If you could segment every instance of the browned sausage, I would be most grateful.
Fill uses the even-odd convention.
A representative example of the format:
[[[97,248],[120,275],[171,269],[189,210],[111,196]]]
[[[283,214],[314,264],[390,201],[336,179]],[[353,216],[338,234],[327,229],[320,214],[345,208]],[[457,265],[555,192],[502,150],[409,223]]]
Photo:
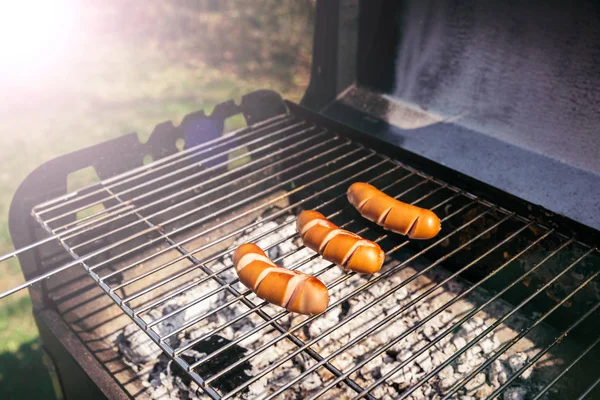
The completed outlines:
[[[270,303],[283,307],[292,312],[303,314],[319,314],[327,308],[329,301],[328,289],[319,279],[297,271],[292,271],[277,265],[268,258],[261,248],[254,244],[243,244],[236,249],[233,255],[233,260],[240,282],[255,293],[259,297]]]
[[[363,273],[374,273],[380,270],[384,260],[385,255],[379,245],[374,242],[366,240],[351,232],[339,228],[328,220],[320,212],[308,210],[302,212],[297,218],[297,229],[301,236],[305,246],[319,253],[327,260],[350,270]]]
[[[439,218],[432,211],[401,202],[387,195],[371,185],[363,182],[358,182],[351,185],[347,192],[348,199],[353,206],[360,212],[362,216],[374,222],[388,230],[404,235],[408,235],[412,239],[429,239],[437,235],[441,228],[441,223]]]

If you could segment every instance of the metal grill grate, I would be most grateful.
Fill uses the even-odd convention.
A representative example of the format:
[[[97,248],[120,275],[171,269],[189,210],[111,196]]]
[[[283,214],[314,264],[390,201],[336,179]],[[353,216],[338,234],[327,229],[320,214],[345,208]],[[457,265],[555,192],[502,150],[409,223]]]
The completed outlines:
[[[447,184],[336,133],[293,115],[285,115],[165,158],[119,176],[35,207],[32,214],[50,235],[44,242],[58,241],[74,260],[1,295],[6,295],[73,266],[81,265],[109,297],[210,397],[227,399],[247,392],[256,383],[268,379],[268,386],[257,397],[284,398],[298,385],[318,375],[320,384],[306,393],[308,398],[344,396],[377,397],[376,389],[389,384],[406,367],[446,341],[448,336],[511,293],[519,300],[461,348],[457,348],[436,367],[424,372],[416,384],[396,390],[400,398],[407,398],[428,383],[438,381],[440,372],[491,334],[505,327],[517,313],[528,313],[533,303],[546,305],[542,312],[531,318],[481,364],[442,390],[440,398],[456,398],[476,376],[528,335],[558,314],[563,319],[565,307],[584,299],[583,294],[594,291],[600,269],[598,250]],[[233,241],[244,235],[247,241],[271,240],[264,251],[281,250],[281,244],[295,240],[296,234],[279,235],[294,224],[292,216],[299,208],[320,210],[337,224],[380,243],[389,259],[381,272],[369,278],[342,271],[295,243],[273,261],[319,276],[329,288],[332,300],[325,314],[308,317],[294,316],[260,300],[238,283],[230,261]],[[414,243],[363,221],[345,199],[347,185],[358,180],[371,182],[398,199],[435,210],[443,221],[441,234],[430,242]],[[428,323],[460,305],[464,310],[422,346],[375,377],[364,372],[406,338],[426,330]],[[491,399],[506,390],[512,382],[582,327],[588,329],[600,305],[597,301],[580,313],[573,313],[565,328],[487,396]],[[463,290],[453,292],[450,299],[399,332],[392,329],[398,319],[435,297],[463,275],[473,282]],[[548,394],[595,351],[598,339],[583,346],[539,390],[536,399]],[[225,343],[192,360],[185,353],[221,334],[228,337]],[[451,272],[425,286],[416,283],[448,265]],[[303,361],[299,374],[282,377],[281,371],[300,357]],[[575,388],[583,397],[599,383],[595,377]],[[387,341],[369,343],[370,336],[387,331]],[[256,361],[277,347],[277,358],[268,362]],[[393,300],[407,287],[411,295],[401,302]],[[246,351],[231,360],[231,351],[241,346]],[[334,334],[348,328],[352,330],[341,341]],[[487,298],[475,303],[471,297],[485,291]],[[529,284],[537,289],[516,296]],[[195,295],[184,302],[172,303],[190,293]],[[547,302],[549,293],[558,293],[554,302]],[[350,364],[339,363],[340,357],[350,357]],[[357,346],[364,350],[364,356],[355,356]],[[252,373],[234,378],[251,366]],[[3,256],[4,260],[27,249]],[[333,312],[338,319],[330,323]]]

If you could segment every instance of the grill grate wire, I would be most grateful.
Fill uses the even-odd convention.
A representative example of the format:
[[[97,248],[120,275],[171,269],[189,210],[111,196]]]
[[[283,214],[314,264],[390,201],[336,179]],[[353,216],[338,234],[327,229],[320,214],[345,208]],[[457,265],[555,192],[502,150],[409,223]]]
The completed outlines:
[[[344,137],[291,115],[285,115],[220,138],[101,182],[85,191],[75,192],[37,206],[31,213],[50,236],[40,242],[0,257],[0,262],[46,242],[57,241],[73,257],[72,261],[1,294],[0,298],[76,265],[82,265],[104,292],[171,358],[212,398],[229,399],[299,354],[309,355],[316,363],[265,397],[274,398],[322,367],[336,376],[310,398],[318,398],[339,383],[344,383],[359,397],[372,398],[370,392],[531,274],[570,245],[585,249],[582,255],[444,362],[403,393],[400,398],[405,398],[496,328],[560,278],[597,250],[445,183]],[[327,312],[409,266],[411,262],[494,213],[500,216],[498,220],[434,261],[425,268],[384,293],[309,341],[302,340],[294,334],[322,316],[312,316],[288,328],[279,323],[288,311],[268,314],[266,301],[256,303],[249,290],[236,290],[237,280],[227,281],[221,276],[232,268],[231,263],[215,271],[211,264],[231,254],[233,249],[215,250],[207,257],[198,259],[198,255],[267,222],[273,222],[297,208],[318,200],[315,210],[328,210],[327,218],[348,217],[340,226],[347,227],[357,222],[348,203],[334,208],[336,202],[344,199],[346,186],[359,178],[374,183],[384,178],[391,182],[381,188],[402,187],[397,199],[416,193],[420,196],[410,203],[419,204],[443,192],[448,194],[428,208],[438,210],[458,199],[464,200],[463,205],[444,216],[443,222],[471,209],[479,210],[466,221],[408,258],[382,272],[329,305]],[[359,385],[351,376],[362,367],[479,287],[550,236],[562,237],[564,241],[538,263],[482,304],[474,308],[409,358],[366,387]],[[374,351],[346,371],[340,370],[332,363],[334,358],[417,305],[449,281],[471,268],[533,226],[544,232],[518,253],[428,316]],[[310,347],[426,273],[508,221],[520,223],[508,236],[449,276],[402,306],[390,311],[384,318],[325,356]],[[282,340],[290,340],[297,348],[225,394],[221,393],[211,384]],[[263,322],[190,365],[181,355],[190,348],[251,315],[258,315]],[[197,369],[268,326],[279,332],[277,336],[209,377],[199,376]],[[598,276],[598,269],[477,369],[448,389],[444,398],[449,398],[487,366]],[[231,320],[185,344],[175,347],[169,345],[171,339],[238,302],[249,308]],[[231,298],[225,303],[178,326],[163,336],[154,328],[209,298],[227,291]],[[170,300],[209,281],[217,282],[218,287],[158,318],[148,319],[150,312]],[[515,379],[598,309],[598,302],[493,393],[489,398],[499,395]],[[263,218],[224,233],[220,231],[253,214],[306,191],[303,197]],[[127,295],[120,296],[119,292],[183,261],[190,262],[186,268]],[[160,256],[168,256],[173,251],[180,254],[148,270],[116,284],[112,280]],[[135,306],[136,301],[199,270],[203,276]],[[598,343],[599,338],[572,360],[535,398],[540,398]],[[166,245],[106,273],[101,270],[162,242]],[[203,225],[254,201],[261,203],[207,228]],[[253,241],[266,237],[294,221],[283,221],[267,231],[251,237]],[[349,272],[326,284],[331,291],[356,275]],[[356,233],[377,233],[376,241],[382,243],[391,237],[367,226]],[[410,244],[402,238],[399,243],[386,250],[386,255],[393,255]],[[193,249],[185,248],[193,242],[216,232],[218,236]],[[237,174],[243,171],[251,182],[236,190]],[[294,263],[290,268],[299,269],[320,256],[312,255]],[[112,204],[81,218],[74,218],[78,213],[106,203]],[[266,251],[296,236],[292,234],[269,245]],[[278,262],[300,251],[299,247],[273,260]],[[319,277],[336,266],[330,264],[315,273]],[[262,202],[267,193],[275,193],[277,189],[286,191]],[[229,169],[232,162],[242,161],[251,156],[251,160]],[[296,187],[288,188],[303,177],[309,180]],[[595,381],[582,395],[591,392],[599,381]],[[232,153],[245,149],[244,154],[227,157]],[[194,208],[179,212],[186,204]],[[187,236],[190,229],[201,229]]]

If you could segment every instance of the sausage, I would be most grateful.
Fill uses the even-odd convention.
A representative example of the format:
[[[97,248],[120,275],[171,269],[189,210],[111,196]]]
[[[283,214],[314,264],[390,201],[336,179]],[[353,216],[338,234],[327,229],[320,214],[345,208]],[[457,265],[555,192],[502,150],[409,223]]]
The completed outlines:
[[[321,254],[327,260],[350,270],[362,273],[374,273],[380,270],[386,255],[377,243],[362,238],[354,233],[341,229],[329,221],[319,211],[305,210],[298,216],[296,227],[302,238],[305,246]]]
[[[268,258],[261,248],[254,244],[243,244],[235,250],[233,257],[234,266],[241,283],[256,294],[260,298],[270,303],[283,307],[292,312],[303,314],[318,314],[323,312],[327,307],[329,303],[328,289],[319,279],[303,273],[286,269],[275,264]]]
[[[368,183],[356,182],[351,185],[347,192],[348,201],[360,212],[363,217],[382,226],[387,230],[407,236],[412,239],[429,239],[437,235],[441,228],[441,223],[437,215],[430,210],[425,209],[401,202],[387,195]]]

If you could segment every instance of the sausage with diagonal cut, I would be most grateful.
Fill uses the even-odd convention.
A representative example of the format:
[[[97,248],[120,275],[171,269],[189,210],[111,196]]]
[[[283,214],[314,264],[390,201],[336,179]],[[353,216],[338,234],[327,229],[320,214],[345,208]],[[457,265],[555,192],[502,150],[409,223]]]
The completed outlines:
[[[393,232],[405,235],[412,239],[429,239],[437,235],[441,228],[441,223],[437,215],[430,210],[425,209],[404,203],[382,192],[370,184],[361,182],[356,182],[350,186],[347,192],[347,197],[350,202],[361,214],[365,218]]]
[[[243,244],[236,249],[233,255],[234,266],[241,283],[262,299],[268,302],[285,308],[289,311],[304,314],[319,314],[327,308],[329,301],[328,289],[319,279],[297,271],[292,271],[277,265],[269,259],[261,248],[254,244]]]
[[[377,243],[362,238],[354,233],[341,229],[324,217],[321,213],[312,210],[302,211],[297,220],[297,229],[301,236],[305,246],[319,253],[327,260],[350,270],[362,273],[375,273],[381,269],[385,256],[384,252]]]

